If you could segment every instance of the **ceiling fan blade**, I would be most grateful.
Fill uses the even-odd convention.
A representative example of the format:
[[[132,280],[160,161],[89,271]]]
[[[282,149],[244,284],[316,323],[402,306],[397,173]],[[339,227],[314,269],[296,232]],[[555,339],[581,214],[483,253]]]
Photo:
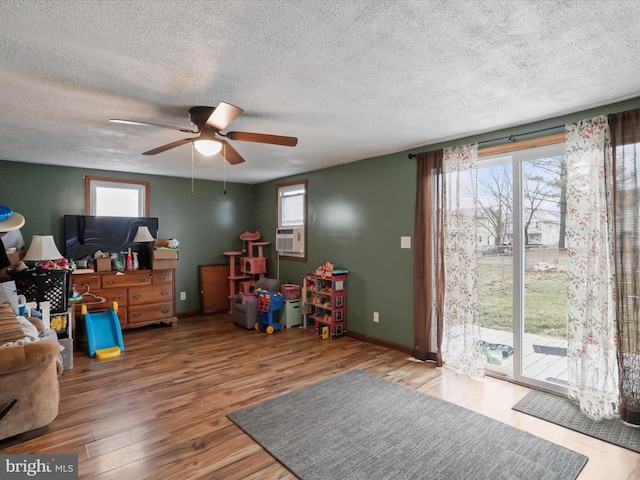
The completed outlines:
[[[256,133],[242,132],[227,132],[226,137],[232,140],[245,141],[288,146],[296,146],[298,139],[295,137],[282,136]]]
[[[220,152],[229,163],[229,164],[234,165],[245,162],[244,158],[227,142],[223,140],[220,141],[223,145],[221,152]]]
[[[166,151],[173,148],[180,146],[198,139],[200,137],[195,137],[193,138],[183,139],[165,145],[148,151],[143,153],[143,155],[155,155]]]
[[[146,122],[135,121],[131,120],[119,119],[110,119],[109,122],[113,123],[117,123],[130,125],[145,126],[151,126],[158,127],[175,130],[187,133],[198,133],[200,132],[189,129],[180,127]]]
[[[223,130],[241,114],[242,114],[244,110],[231,104],[225,102],[221,102],[215,109],[206,122],[206,124],[211,126],[218,130]]]

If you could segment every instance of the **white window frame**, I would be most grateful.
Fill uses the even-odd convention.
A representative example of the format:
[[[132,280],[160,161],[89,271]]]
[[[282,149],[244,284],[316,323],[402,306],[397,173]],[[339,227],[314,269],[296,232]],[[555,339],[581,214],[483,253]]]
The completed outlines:
[[[136,216],[127,212],[112,214],[109,216],[138,217],[149,217],[149,204],[150,182],[124,179],[110,178],[90,176],[85,176],[85,214],[94,216],[98,215],[99,207],[97,193],[98,188],[108,188],[130,192],[134,190],[137,194]]]
[[[306,260],[306,231],[307,209],[307,201],[308,189],[307,180],[299,180],[276,185],[276,207],[277,215],[276,228],[304,228],[305,232],[303,247],[302,253],[280,253],[279,257],[295,260]],[[283,199],[291,195],[302,195],[302,220],[293,222],[287,222],[283,220]]]
[[[555,392],[563,395],[567,395],[567,388],[563,386],[529,376],[524,373],[524,364],[523,341],[525,326],[524,310],[525,294],[525,253],[524,248],[513,248],[513,259],[513,347],[515,352],[512,371],[508,372],[503,368],[487,364],[483,365],[486,371],[502,376],[506,376],[522,384]],[[513,202],[512,235],[508,240],[512,242],[514,246],[524,246],[524,226],[523,213],[524,207],[522,203],[523,191],[523,163],[530,160],[564,154],[566,151],[565,142],[553,142],[536,145],[531,145],[517,149],[513,146],[506,152],[484,156],[478,159],[478,167],[481,168],[504,164],[511,164],[512,168],[513,188]]]

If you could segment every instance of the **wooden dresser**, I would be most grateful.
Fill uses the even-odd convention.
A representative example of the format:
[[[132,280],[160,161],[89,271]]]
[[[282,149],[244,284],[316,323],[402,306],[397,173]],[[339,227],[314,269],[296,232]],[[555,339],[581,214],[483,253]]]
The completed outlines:
[[[75,284],[79,294],[83,296],[83,300],[75,304],[75,318],[81,318],[81,308],[83,303],[87,305],[88,311],[105,310],[111,307],[113,301],[118,302],[120,323],[122,328],[133,328],[156,323],[168,323],[174,325],[178,322],[175,313],[175,270],[135,270],[123,272],[121,275],[114,271],[85,274],[75,274],[71,276],[70,283]],[[86,294],[88,288],[89,293],[103,298],[107,301],[101,303],[90,295]]]

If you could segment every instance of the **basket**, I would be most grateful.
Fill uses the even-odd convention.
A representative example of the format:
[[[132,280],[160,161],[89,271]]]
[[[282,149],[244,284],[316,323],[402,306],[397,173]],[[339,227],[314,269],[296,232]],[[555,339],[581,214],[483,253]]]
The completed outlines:
[[[258,291],[258,303],[259,311],[264,312],[276,311],[282,308],[284,304],[284,298],[280,293],[276,292]]]
[[[16,284],[17,294],[25,296],[27,302],[37,301],[35,302],[49,301],[51,306],[50,313],[54,314],[66,312],[68,307],[68,271],[64,270],[24,270],[26,271],[12,272],[12,278]]]
[[[285,300],[290,300],[299,299],[301,296],[301,289],[300,285],[290,284],[285,284],[281,286],[281,292]]]

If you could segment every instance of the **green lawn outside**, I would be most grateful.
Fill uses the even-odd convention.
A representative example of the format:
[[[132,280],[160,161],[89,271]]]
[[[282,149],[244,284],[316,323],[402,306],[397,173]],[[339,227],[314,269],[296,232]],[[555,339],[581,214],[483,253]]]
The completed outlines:
[[[525,276],[525,333],[529,333],[556,338],[566,338],[566,271],[557,269],[549,270],[537,270],[528,266]],[[512,309],[512,269],[511,258],[494,258],[490,259],[486,258],[478,264],[479,313],[481,326],[501,331],[512,331],[513,318]]]

